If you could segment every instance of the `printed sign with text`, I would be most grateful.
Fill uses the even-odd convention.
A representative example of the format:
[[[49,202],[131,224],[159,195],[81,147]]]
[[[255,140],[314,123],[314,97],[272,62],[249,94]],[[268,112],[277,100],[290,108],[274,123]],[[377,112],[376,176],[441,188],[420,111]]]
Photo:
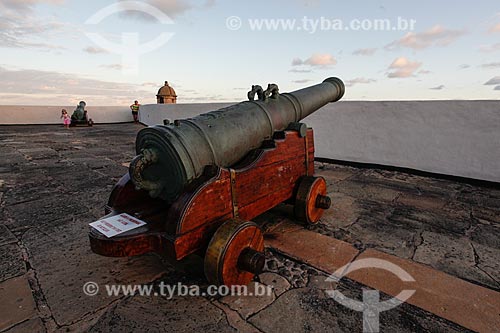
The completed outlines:
[[[130,230],[137,228],[146,224],[145,222],[138,219],[127,214],[123,213],[111,217],[105,218],[89,224],[92,227],[97,230],[104,235],[109,238],[123,233]]]

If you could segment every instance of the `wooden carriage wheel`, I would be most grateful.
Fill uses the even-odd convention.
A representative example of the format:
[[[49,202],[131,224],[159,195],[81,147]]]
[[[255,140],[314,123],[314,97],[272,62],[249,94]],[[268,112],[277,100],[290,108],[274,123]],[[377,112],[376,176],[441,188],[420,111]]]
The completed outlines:
[[[318,222],[322,215],[325,209],[331,208],[331,199],[326,195],[327,191],[326,180],[322,177],[305,176],[300,181],[295,200],[294,213],[295,217],[302,222],[305,222],[309,224],[314,224]]]
[[[246,285],[252,280],[254,276],[261,273],[265,264],[264,247],[264,240],[262,232],[259,226],[252,222],[236,219],[231,219],[224,223],[217,229],[210,242],[205,256],[204,263],[205,275],[210,283],[218,285]]]

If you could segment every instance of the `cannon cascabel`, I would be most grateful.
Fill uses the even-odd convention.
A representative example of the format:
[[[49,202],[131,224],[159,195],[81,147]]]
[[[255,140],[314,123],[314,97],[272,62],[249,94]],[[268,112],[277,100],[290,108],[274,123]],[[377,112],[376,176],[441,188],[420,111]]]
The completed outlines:
[[[184,187],[202,174],[206,165],[228,167],[239,161],[249,152],[261,146],[264,141],[273,137],[274,132],[284,130],[292,123],[298,122],[328,103],[337,101],[343,96],[345,89],[343,82],[337,78],[329,78],[319,84],[289,93],[279,94],[277,85],[271,84],[265,92],[260,86],[253,86],[248,95],[250,100],[184,120],[176,120],[173,124],[152,126],[141,130],[137,135],[136,144],[137,155],[130,165],[129,174],[136,188],[148,191],[151,197],[159,197],[169,202],[173,201],[181,194]],[[259,96],[259,100],[253,100],[255,93]]]

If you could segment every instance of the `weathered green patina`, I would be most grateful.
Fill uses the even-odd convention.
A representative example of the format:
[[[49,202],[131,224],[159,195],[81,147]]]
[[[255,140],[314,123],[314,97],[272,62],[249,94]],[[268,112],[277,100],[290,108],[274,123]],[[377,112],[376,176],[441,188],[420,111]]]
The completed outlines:
[[[193,118],[174,121],[173,124],[152,126],[139,131],[136,141],[136,150],[138,155],[132,162],[129,169],[131,178],[137,188],[147,190],[152,197],[159,197],[168,201],[175,200],[187,184],[202,175],[204,168],[210,165],[228,167],[239,161],[250,151],[260,147],[264,141],[272,138],[275,132],[285,130],[290,124],[298,122],[328,103],[337,101],[343,96],[345,89],[343,82],[337,78],[329,78],[319,84],[290,93],[280,94],[277,85],[271,83],[265,91],[259,86],[254,86],[248,94],[249,100],[232,106],[200,115]],[[254,100],[256,93],[259,100]]]

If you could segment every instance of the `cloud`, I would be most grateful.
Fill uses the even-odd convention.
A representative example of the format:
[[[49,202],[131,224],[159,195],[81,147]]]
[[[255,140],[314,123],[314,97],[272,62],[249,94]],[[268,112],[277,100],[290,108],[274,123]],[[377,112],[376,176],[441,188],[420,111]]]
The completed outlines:
[[[326,67],[334,65],[338,62],[336,60],[332,55],[328,54],[315,54],[310,57],[310,58],[303,60],[299,58],[294,58],[292,61],[292,66],[309,65],[307,66],[316,67]]]
[[[495,43],[497,44],[487,45],[482,45],[479,50],[482,52],[491,52],[500,51],[500,43]]]
[[[296,80],[291,82],[298,84],[302,84],[307,83],[313,81],[309,79],[299,79],[301,80]]]
[[[204,5],[202,5],[206,8],[210,8],[215,6],[216,2],[216,0],[206,0]]]
[[[492,26],[489,30],[490,33],[500,32],[500,23],[495,24],[497,25]]]
[[[492,69],[499,68],[500,66],[500,62],[496,62],[494,63],[488,63],[480,65],[481,68],[486,69]]]
[[[228,98],[225,97],[219,94],[217,95],[211,95],[192,97],[186,97],[184,100],[187,102],[192,102],[196,103],[203,102],[219,102],[228,101]]]
[[[141,84],[141,86],[148,87],[152,87],[156,88],[157,86],[158,90],[162,85],[162,84],[155,82],[145,82]]]
[[[322,66],[320,67],[326,66],[335,65],[337,62],[335,58],[331,55],[329,54],[316,54],[304,61],[304,65],[305,64],[312,66]]]
[[[500,90],[500,85],[499,85],[495,87],[494,90]]]
[[[4,10],[10,10],[18,12],[26,13],[27,12],[31,12],[34,6],[38,4],[61,5],[66,1],[64,0],[0,0],[0,8]]]
[[[357,84],[367,84],[372,83],[377,81],[375,79],[359,77],[357,78],[345,81],[346,86],[351,87]]]
[[[426,31],[421,33],[408,32],[404,37],[389,44],[385,48],[390,50],[405,47],[417,50],[423,49],[435,46],[447,46],[466,33],[462,30],[453,30],[444,28],[440,25],[437,25]]]
[[[459,66],[459,69],[467,69],[471,67],[469,64],[463,64]]]
[[[62,30],[60,25],[56,23],[41,23],[44,21],[33,21],[29,22],[22,19],[3,25],[0,31],[0,47],[19,48],[35,48],[47,50],[59,50],[64,49],[64,47],[46,42],[47,33],[58,30]]]
[[[89,111],[92,112],[92,106],[101,105],[123,105],[128,106],[135,99],[140,100],[142,104],[153,103],[157,102],[155,96],[162,82],[158,84],[151,82],[125,83],[86,78],[77,74],[35,70],[29,69],[13,70],[0,66],[0,99],[6,104],[17,105],[75,105],[81,100],[85,100],[89,106]],[[200,95],[196,90],[181,90],[182,102],[207,102],[212,101],[216,102],[241,100],[246,93],[236,98],[215,94]],[[175,88],[180,86],[176,83]]]
[[[500,85],[500,76],[495,76],[497,77],[494,77],[485,83],[483,84],[486,85]]]
[[[197,8],[206,9],[215,6],[217,0],[206,0],[203,4],[199,5],[193,5],[191,1],[187,0],[146,0],[145,2],[161,11],[168,16],[172,18],[179,16],[192,9]],[[155,22],[151,15],[142,12],[127,10],[120,15],[123,17],[128,17],[146,21],[149,22]],[[121,1],[128,1],[126,0],[118,0]]]
[[[300,69],[294,68],[290,70],[289,71],[289,72],[296,73],[309,73],[313,71],[310,69]]]
[[[192,5],[188,1],[182,0],[149,0],[148,3],[162,11],[166,14],[170,16],[174,17],[187,11],[191,9]]]
[[[423,70],[423,69],[419,71],[418,70],[418,74],[423,74],[423,75],[427,74],[431,74],[432,72],[428,70]]]
[[[444,85],[441,85],[434,87],[428,89],[433,90],[442,90],[446,87]]]
[[[126,83],[114,82],[85,78],[75,74],[63,73],[28,69],[16,70],[11,70],[0,66],[0,98],[10,97],[9,103],[20,104],[29,104],[33,102],[40,104],[39,97],[46,103],[52,103],[52,105],[59,103],[65,104],[77,99],[84,99],[94,106],[98,103],[109,105],[115,104],[121,99],[125,105],[130,99],[137,98],[154,98],[156,90],[144,89],[139,85]]]
[[[108,53],[108,51],[102,48],[89,46],[89,47],[84,48],[83,51],[90,54],[103,54]]]
[[[319,5],[321,1],[319,0],[298,0],[298,2],[307,7],[314,7]]]
[[[108,65],[102,65],[98,67],[109,69],[116,70],[122,70],[126,68],[121,64],[106,64]]]
[[[389,72],[386,74],[390,78],[407,78],[413,76],[418,69],[422,66],[422,62],[411,61],[404,57],[400,57],[395,59],[392,64],[388,68]]]
[[[358,49],[356,50],[351,54],[355,55],[370,56],[374,55],[377,50],[377,48],[364,48],[362,49]]]
[[[48,50],[61,49],[65,48],[47,42],[51,33],[63,31],[66,25],[49,18],[40,18],[35,15],[34,9],[35,5],[44,3],[49,4],[61,4],[65,1],[59,0],[4,0],[0,0],[0,47],[19,48],[36,48]]]

